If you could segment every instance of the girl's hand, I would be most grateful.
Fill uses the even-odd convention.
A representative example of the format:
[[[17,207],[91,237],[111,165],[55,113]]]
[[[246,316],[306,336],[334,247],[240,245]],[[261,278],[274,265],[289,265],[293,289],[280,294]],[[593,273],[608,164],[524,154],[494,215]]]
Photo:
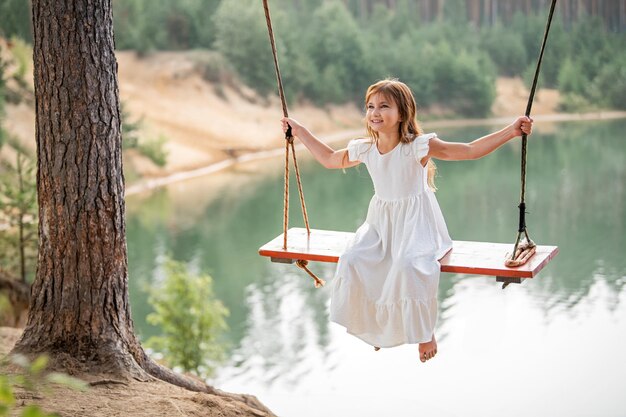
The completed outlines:
[[[522,134],[531,135],[532,129],[533,119],[529,117],[525,116],[520,116],[512,125],[515,136],[521,136]]]
[[[289,126],[291,127],[291,132],[292,136],[296,137],[300,137],[306,130],[307,129],[294,119],[286,117],[285,117],[281,119],[283,131],[284,132],[286,133]]]

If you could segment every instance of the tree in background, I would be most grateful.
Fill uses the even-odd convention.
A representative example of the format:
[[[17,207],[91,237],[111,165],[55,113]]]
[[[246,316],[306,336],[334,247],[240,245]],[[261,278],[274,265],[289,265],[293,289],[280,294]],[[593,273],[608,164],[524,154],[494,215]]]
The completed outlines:
[[[32,41],[31,27],[30,23],[31,19],[29,1],[21,0],[3,0],[0,4],[0,16],[3,16],[0,20],[0,35],[9,38],[16,36],[31,43]]]
[[[32,281],[37,253],[37,213],[35,163],[25,150],[20,147],[15,140],[12,145],[16,152],[15,166],[4,161],[2,165],[4,171],[0,178],[0,223],[0,227],[5,228],[0,236],[0,266],[5,272],[17,277],[24,284]]]
[[[222,1],[213,18],[216,39],[215,48],[230,61],[244,82],[252,86],[259,92],[264,95],[275,89],[276,79],[273,67],[271,51],[269,44],[263,8],[260,2],[251,0],[240,0],[236,2],[230,1]],[[276,10],[272,18],[277,21],[281,20],[281,14]],[[279,44],[279,54],[281,49]]]

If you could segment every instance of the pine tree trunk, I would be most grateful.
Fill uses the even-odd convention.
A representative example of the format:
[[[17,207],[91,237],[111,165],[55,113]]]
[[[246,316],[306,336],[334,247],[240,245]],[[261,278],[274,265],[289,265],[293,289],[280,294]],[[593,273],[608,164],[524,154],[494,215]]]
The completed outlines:
[[[197,391],[216,392],[212,387],[187,379],[152,362],[144,352],[134,333],[128,297],[128,277],[125,226],[124,181],[122,165],[121,125],[116,62],[114,51],[111,0],[33,0],[34,58],[34,77],[36,104],[36,132],[38,163],[37,185],[39,208],[39,255],[36,277],[31,290],[30,312],[25,330],[13,351],[30,355],[46,352],[57,367],[93,374],[104,373],[144,380],[152,379],[148,375]]]
[[[141,375],[133,354],[141,349],[134,335],[128,300],[128,283],[124,212],[124,180],[122,170],[120,114],[110,1],[33,0],[34,56],[38,166],[39,238],[39,257],[36,279],[33,284],[30,314],[27,326],[15,350],[29,353],[46,352],[53,354],[60,352],[90,366],[103,365],[114,370],[129,370]]]

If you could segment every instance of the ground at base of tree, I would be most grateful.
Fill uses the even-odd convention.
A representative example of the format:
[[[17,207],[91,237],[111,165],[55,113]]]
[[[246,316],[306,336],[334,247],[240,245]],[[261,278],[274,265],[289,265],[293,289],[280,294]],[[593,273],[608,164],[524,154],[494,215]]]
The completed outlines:
[[[64,417],[167,417],[176,416],[199,417],[218,417],[242,416],[261,417],[274,415],[247,406],[241,402],[220,396],[210,394],[193,392],[159,381],[152,382],[118,381],[111,377],[102,378],[92,375],[76,376],[92,385],[86,393],[63,387],[56,387],[44,397],[21,391],[16,391],[17,403],[22,407],[17,407],[19,412],[21,408],[33,403],[38,405],[47,412],[55,412]],[[0,356],[6,355],[21,335],[22,329],[0,327]]]

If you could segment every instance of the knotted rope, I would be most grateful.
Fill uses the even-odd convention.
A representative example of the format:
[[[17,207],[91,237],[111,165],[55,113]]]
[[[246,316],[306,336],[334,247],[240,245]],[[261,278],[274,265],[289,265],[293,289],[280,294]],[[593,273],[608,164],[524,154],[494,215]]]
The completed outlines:
[[[284,182],[283,239],[283,250],[287,249],[289,218],[289,161],[290,147],[293,159],[302,212],[308,236],[311,234],[306,207],[295,149],[294,143],[294,139],[291,132],[291,126],[288,126],[285,136],[285,159]],[[283,86],[278,60],[268,1],[269,0],[263,0],[263,3],[275,70],[277,79],[278,90],[284,117],[288,117],[288,111]],[[318,288],[324,285],[325,282],[313,274],[307,267],[308,261],[304,260],[297,260],[296,265],[306,271],[315,281],[315,286]]]
[[[521,191],[519,209],[519,224],[517,236],[513,251],[510,258],[505,261],[506,267],[513,267],[525,264],[536,251],[536,245],[530,238],[526,226],[525,218],[526,210],[525,200],[526,182],[527,148],[527,135],[523,132],[522,137],[521,172]],[[556,0],[552,0],[551,6],[538,59],[528,100],[525,115],[529,118],[535,94],[541,64],[556,4]],[[524,239],[522,241],[522,235],[524,235]]]
[[[296,155],[294,144],[294,139],[291,132],[291,126],[289,126],[285,134],[286,143],[285,152],[285,164],[284,203],[284,220],[283,224],[284,234],[284,238],[283,249],[286,250],[287,246],[287,236],[289,212],[289,148],[291,147],[299,192],[302,211],[307,232],[310,236],[310,230],[299,170]],[[263,0],[264,9],[275,69],[277,80],[278,90],[284,117],[288,117],[288,112],[278,60],[268,1],[269,0]]]

